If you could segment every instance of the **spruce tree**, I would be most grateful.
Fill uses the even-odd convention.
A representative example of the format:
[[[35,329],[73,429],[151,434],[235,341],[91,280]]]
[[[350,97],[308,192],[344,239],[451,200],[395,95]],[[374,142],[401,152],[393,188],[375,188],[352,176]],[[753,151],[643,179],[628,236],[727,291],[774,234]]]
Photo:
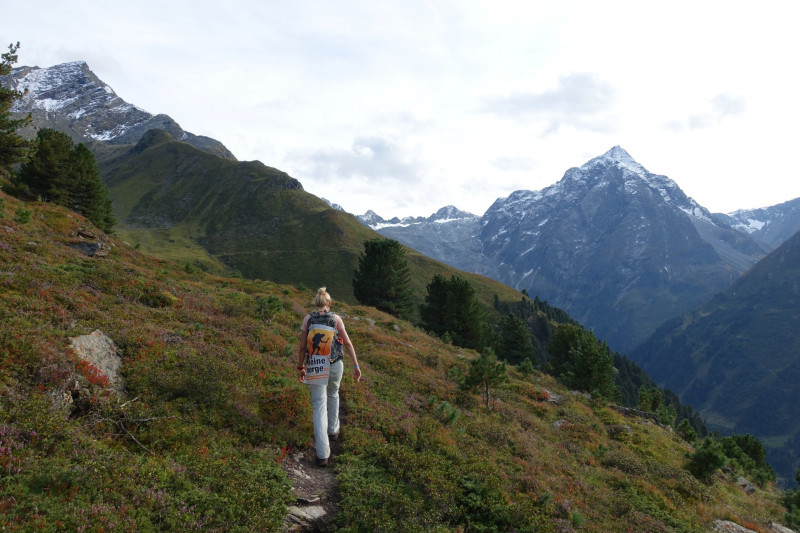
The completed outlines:
[[[6,87],[0,83],[0,180],[6,180],[10,178],[15,165],[25,161],[34,148],[34,143],[24,139],[15,132],[30,123],[31,119],[30,114],[20,119],[11,119],[10,110],[16,100],[21,99],[24,93]],[[0,76],[7,76],[18,59],[16,53],[19,47],[19,42],[14,45],[9,45],[9,51],[3,54],[0,63]]]
[[[411,289],[411,271],[405,258],[405,248],[397,241],[388,239],[376,238],[364,242],[365,251],[360,256],[358,269],[354,272],[353,283],[354,294],[360,303],[371,306],[404,319],[409,318],[414,309],[415,302],[413,293]]]

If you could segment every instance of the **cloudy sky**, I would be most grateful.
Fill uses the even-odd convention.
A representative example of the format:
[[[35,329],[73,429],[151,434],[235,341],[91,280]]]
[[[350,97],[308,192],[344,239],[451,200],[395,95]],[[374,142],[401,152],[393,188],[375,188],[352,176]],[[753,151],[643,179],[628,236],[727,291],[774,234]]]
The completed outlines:
[[[716,212],[773,205],[800,196],[800,62],[800,3],[787,0],[624,1],[316,0],[271,1],[139,0],[135,2],[15,1],[4,7],[0,31],[5,43],[21,41],[18,65],[47,66],[81,59],[122,98],[150,112],[170,114],[185,130],[219,139],[241,160],[258,160],[292,174],[307,190],[359,215],[370,208],[383,216],[428,215],[448,203],[480,215],[497,199],[519,189],[539,190],[558,181],[566,171],[619,144],[649,171],[669,176],[699,203]]]

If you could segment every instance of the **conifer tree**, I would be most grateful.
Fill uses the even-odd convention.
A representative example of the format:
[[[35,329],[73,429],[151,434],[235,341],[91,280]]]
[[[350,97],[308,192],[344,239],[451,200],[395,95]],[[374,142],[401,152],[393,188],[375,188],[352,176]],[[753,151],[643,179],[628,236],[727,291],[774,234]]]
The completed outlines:
[[[462,383],[462,388],[469,390],[473,390],[480,389],[485,403],[486,408],[490,408],[491,392],[491,388],[507,380],[507,371],[505,362],[498,362],[496,357],[492,349],[487,347],[482,352],[478,358],[470,362],[469,370]]]
[[[447,323],[445,314],[448,304],[448,284],[446,278],[440,274],[435,274],[431,281],[427,287],[427,293],[424,302],[420,307],[420,311],[421,323],[424,328],[440,336],[444,335],[447,331]]]
[[[30,113],[26,118],[12,119],[10,115],[10,110],[16,100],[21,99],[24,93],[6,87],[0,83],[0,180],[5,180],[11,177],[14,165],[25,161],[34,147],[34,143],[24,139],[15,132],[30,123],[31,119]],[[20,45],[16,42],[16,45],[9,45],[9,51],[3,54],[0,63],[0,76],[7,76],[11,71],[18,58],[16,53]]]
[[[70,155],[70,173],[72,182],[71,189],[70,207],[77,212],[82,213],[98,227],[109,233],[114,226],[115,222],[112,210],[112,202],[108,194],[108,190],[101,179],[94,155],[86,146],[81,143],[74,148]]]
[[[378,238],[369,240],[364,242],[365,251],[360,256],[358,268],[354,274],[353,281],[354,294],[360,303],[371,306],[404,319],[409,318],[414,309],[415,302],[413,293],[411,289],[411,271],[406,260],[404,247],[396,240]]]
[[[37,132],[37,147],[30,160],[22,165],[18,177],[19,183],[28,189],[29,193],[43,199],[69,208],[85,216],[98,227],[107,232],[111,230],[114,224],[111,201],[106,188],[100,178],[94,155],[82,143],[76,146],[67,134],[48,128],[43,128]]]
[[[483,308],[475,295],[474,289],[468,281],[460,276],[454,275],[448,281],[442,275],[436,274],[428,286],[424,304],[420,305],[420,312],[422,327],[440,336],[448,334],[454,344],[469,348],[482,349],[486,341],[486,318]]]
[[[32,196],[61,205],[65,205],[69,198],[68,194],[70,155],[73,148],[73,140],[66,134],[50,128],[42,128],[37,132],[36,145],[35,151],[28,162],[22,164],[18,177],[19,181]]]
[[[510,364],[516,365],[533,356],[533,346],[530,332],[525,322],[514,314],[509,314],[500,321],[500,342],[498,350],[499,357]]]
[[[588,392],[599,392],[604,398],[617,399],[620,395],[619,390],[614,381],[614,370],[613,359],[607,345],[598,341],[593,333],[573,324],[561,324],[556,329],[546,348],[552,357],[548,364],[551,373],[567,386]]]

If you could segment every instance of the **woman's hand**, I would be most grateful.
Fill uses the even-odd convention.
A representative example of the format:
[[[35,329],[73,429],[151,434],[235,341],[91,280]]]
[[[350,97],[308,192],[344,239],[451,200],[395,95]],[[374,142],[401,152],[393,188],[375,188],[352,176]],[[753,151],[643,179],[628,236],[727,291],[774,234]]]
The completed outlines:
[[[299,372],[299,379],[300,383],[305,383],[306,369],[304,366],[302,367],[297,367],[297,368]]]

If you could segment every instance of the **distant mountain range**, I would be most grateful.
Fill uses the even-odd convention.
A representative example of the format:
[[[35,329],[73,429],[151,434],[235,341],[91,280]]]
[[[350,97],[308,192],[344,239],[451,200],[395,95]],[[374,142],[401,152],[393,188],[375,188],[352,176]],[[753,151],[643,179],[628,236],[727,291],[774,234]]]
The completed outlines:
[[[427,219],[384,220],[371,211],[360,217],[364,224],[423,253],[461,269],[483,274],[557,305],[619,350],[627,351],[646,338],[660,323],[701,303],[714,294],[722,291],[769,252],[782,235],[800,228],[797,201],[767,209],[715,216],[684,193],[672,179],[648,171],[619,146],[577,168],[569,169],[558,183],[539,191],[518,191],[498,200],[480,217],[447,207]]]
[[[750,235],[767,246],[770,250],[774,250],[800,230],[800,197],[774,206],[756,209],[747,209],[728,214],[714,214],[715,218],[721,222]]]

